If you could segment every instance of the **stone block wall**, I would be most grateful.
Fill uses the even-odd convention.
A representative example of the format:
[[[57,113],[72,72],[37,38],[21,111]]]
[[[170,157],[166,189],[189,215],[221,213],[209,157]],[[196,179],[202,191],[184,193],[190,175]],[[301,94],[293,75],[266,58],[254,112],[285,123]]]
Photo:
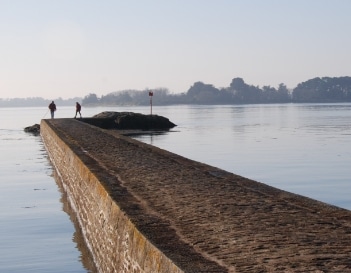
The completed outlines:
[[[84,151],[75,151],[70,148],[45,121],[41,121],[41,136],[48,152],[50,158],[56,169],[72,206],[76,212],[88,246],[92,253],[94,260],[99,272],[139,273],[154,272],[177,273],[183,272],[167,257],[141,234],[127,216],[110,196],[109,191],[100,182],[101,176],[106,176],[103,172],[99,173],[99,164],[89,157],[84,155]],[[115,179],[108,176],[103,179]],[[83,164],[82,157],[87,161]]]

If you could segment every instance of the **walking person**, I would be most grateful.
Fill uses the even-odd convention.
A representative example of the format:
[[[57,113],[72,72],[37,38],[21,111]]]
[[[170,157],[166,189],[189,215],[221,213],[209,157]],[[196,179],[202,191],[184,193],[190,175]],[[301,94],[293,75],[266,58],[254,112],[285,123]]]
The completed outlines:
[[[55,118],[54,117],[54,113],[56,110],[56,106],[53,100],[49,105],[48,107],[50,110],[51,115],[51,119]]]
[[[81,111],[81,106],[77,101],[76,104],[76,111],[74,119],[75,118],[76,118],[78,112],[80,116],[80,118],[82,118]]]

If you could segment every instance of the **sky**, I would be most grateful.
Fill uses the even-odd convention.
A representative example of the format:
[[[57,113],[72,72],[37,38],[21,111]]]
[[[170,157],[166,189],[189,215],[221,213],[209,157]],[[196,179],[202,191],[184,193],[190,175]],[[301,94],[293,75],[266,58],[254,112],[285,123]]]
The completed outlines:
[[[0,98],[15,98],[42,97],[47,99],[83,97],[89,94],[104,95],[112,92],[131,89],[138,90],[166,88],[173,94],[186,92],[196,81],[211,84],[217,88],[228,87],[234,78],[242,78],[248,85],[278,87],[281,82],[292,89],[302,82],[317,77],[332,77],[351,76],[351,1],[345,0],[160,0],[0,0]]]

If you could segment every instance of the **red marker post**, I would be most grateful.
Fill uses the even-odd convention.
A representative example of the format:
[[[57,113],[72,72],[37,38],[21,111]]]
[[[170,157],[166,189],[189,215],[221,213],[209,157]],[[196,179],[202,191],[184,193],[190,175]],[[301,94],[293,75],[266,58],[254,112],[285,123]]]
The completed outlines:
[[[150,102],[151,114],[152,116],[152,102],[153,92],[151,91],[149,91]]]

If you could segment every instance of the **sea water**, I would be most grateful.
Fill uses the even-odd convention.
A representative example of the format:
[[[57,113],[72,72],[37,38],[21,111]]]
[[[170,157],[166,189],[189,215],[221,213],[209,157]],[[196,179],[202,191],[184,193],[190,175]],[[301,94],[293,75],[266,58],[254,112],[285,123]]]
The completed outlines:
[[[45,149],[40,137],[23,132],[24,127],[38,123],[45,113],[42,108],[0,108],[0,209],[0,272],[9,273],[21,273],[26,272],[41,273],[55,273],[70,272],[74,273],[87,272],[96,272],[75,219],[75,215],[70,208],[65,195],[55,181],[53,169],[50,163]]]
[[[351,104],[289,104],[214,106],[192,105],[166,106],[142,107],[82,107],[82,116],[89,117],[104,111],[127,111],[147,114],[151,113],[164,116],[177,125],[168,132],[151,133],[133,137],[144,142],[178,154],[281,189],[299,194],[334,205],[351,210]],[[88,252],[74,216],[52,168],[40,137],[23,132],[24,127],[39,123],[42,118],[50,118],[46,107],[31,107],[29,108],[0,108],[0,222],[0,272],[12,273],[23,272],[95,272]],[[75,107],[61,107],[57,105],[56,118],[74,118]]]
[[[176,153],[181,155],[275,187],[347,209],[351,210],[351,103],[336,104],[273,104],[251,105],[211,106],[194,105],[171,107],[162,107],[156,110],[178,125],[171,133],[140,136],[136,138],[142,141]]]

